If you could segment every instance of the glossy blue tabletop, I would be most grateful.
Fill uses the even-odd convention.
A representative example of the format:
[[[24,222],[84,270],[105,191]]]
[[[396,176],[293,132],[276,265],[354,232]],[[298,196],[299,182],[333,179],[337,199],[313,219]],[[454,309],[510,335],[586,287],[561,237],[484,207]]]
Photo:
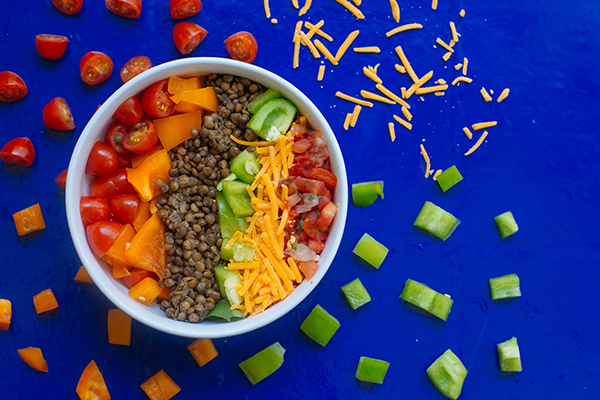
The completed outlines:
[[[228,57],[222,41],[237,31],[249,30],[257,37],[259,50],[254,64],[275,72],[299,87],[321,110],[333,128],[344,155],[349,183],[384,180],[386,197],[367,208],[349,207],[345,233],[337,257],[321,283],[296,309],[265,328],[235,337],[214,340],[219,357],[199,368],[186,348],[193,340],[161,333],[134,321],[130,347],[108,344],[106,314],[113,306],[95,286],[73,281],[80,264],[67,225],[63,195],[53,179],[67,167],[75,142],[97,107],[122,85],[118,71],[132,56],[147,55],[155,65],[182,57],[172,42],[173,25],[167,0],[144,0],[140,19],[130,21],[109,12],[102,1],[85,0],[80,13],[65,17],[48,1],[1,1],[0,69],[18,73],[28,85],[29,95],[14,104],[0,104],[0,146],[15,137],[27,136],[35,143],[36,160],[30,169],[0,164],[0,271],[0,296],[14,304],[11,329],[0,332],[0,397],[7,399],[76,399],[75,387],[86,364],[95,359],[113,399],[145,399],[140,384],[162,368],[182,389],[175,398],[264,399],[358,399],[377,398],[442,399],[424,371],[444,351],[451,348],[469,370],[460,399],[595,399],[600,395],[600,349],[598,342],[600,306],[599,172],[600,4],[594,0],[473,1],[441,0],[435,12],[428,1],[400,0],[400,24],[394,22],[388,0],[362,1],[363,20],[358,20],[334,0],[316,0],[302,18],[289,0],[269,1],[275,24],[266,18],[262,1],[204,1],[202,12],[187,20],[207,28],[208,36],[190,56]],[[401,45],[419,77],[433,69],[432,82],[441,78],[449,84],[462,73],[453,67],[467,57],[470,84],[450,85],[444,96],[411,96],[412,131],[396,125],[396,140],[391,142],[387,127],[394,114],[402,116],[399,106],[379,103],[363,109],[354,128],[343,130],[344,119],[355,105],[335,97],[337,90],[359,98],[361,89],[377,93],[374,82],[362,74],[363,66],[376,66],[385,86],[397,93],[413,82],[393,68],[401,62],[393,49]],[[315,23],[321,20],[334,41],[320,40],[334,53],[352,30],[361,32],[337,66],[313,57],[305,47],[300,50],[299,68],[292,68],[294,27],[299,20]],[[447,322],[418,312],[398,298],[408,277],[452,296],[454,304]],[[416,229],[412,222],[427,199],[450,212],[463,222],[445,243]],[[236,365],[276,341],[286,349],[284,366],[254,387]],[[316,303],[340,320],[341,327],[326,348],[315,343],[298,329]],[[91,50],[103,51],[113,59],[116,68],[109,80],[92,88],[79,77],[79,59]],[[77,128],[67,133],[48,132],[42,121],[42,108],[57,95],[68,100]],[[43,233],[21,238],[17,235],[11,214],[39,202],[48,228]],[[373,269],[353,255],[352,249],[366,231],[390,249],[381,268]],[[419,145],[424,144],[434,170],[457,166],[465,180],[444,194],[430,176],[426,180]],[[491,302],[488,279],[510,273],[519,274],[523,296],[506,302]],[[504,374],[499,371],[496,344],[517,336],[524,368],[521,373]],[[35,34],[63,34],[70,39],[66,54],[56,62],[42,59],[35,50]],[[363,384],[353,377],[361,355],[391,363],[383,384]],[[373,301],[353,312],[347,304],[339,287],[359,277],[371,295]],[[31,346],[41,348],[50,368],[46,374],[32,370],[21,361],[16,350]],[[464,154],[480,136],[480,130],[469,140],[461,128],[484,121],[497,121],[481,147],[467,158]],[[36,315],[31,296],[51,287],[59,303],[58,312]],[[514,236],[501,240],[493,218],[510,209],[520,228]],[[448,63],[436,38],[451,42],[450,21],[454,21],[461,36]],[[398,25],[420,22],[424,28],[386,37],[385,33]],[[358,54],[353,47],[380,46],[380,54]],[[480,88],[494,91],[492,103],[483,102]],[[505,87],[511,94],[500,104],[495,100]],[[323,81],[317,82],[319,65],[327,66]]]

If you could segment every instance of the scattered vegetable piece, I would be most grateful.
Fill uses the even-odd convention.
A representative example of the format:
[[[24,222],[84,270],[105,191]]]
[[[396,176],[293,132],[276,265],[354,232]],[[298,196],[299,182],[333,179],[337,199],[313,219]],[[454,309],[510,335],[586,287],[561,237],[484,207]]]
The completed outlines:
[[[10,300],[4,299],[0,299],[0,330],[8,330],[10,326],[12,314],[12,304]]]
[[[184,19],[192,16],[197,14],[202,8],[202,4],[200,0],[170,0],[170,11],[172,19]]]
[[[390,364],[388,362],[363,356],[359,360],[355,375],[356,379],[366,382],[382,384],[385,377]]]
[[[107,322],[108,328],[108,338],[110,344],[115,344],[129,346],[131,338],[131,317],[121,310],[119,309],[112,309],[108,311],[108,318]]]
[[[52,4],[56,7],[57,10],[64,14],[69,15],[73,15],[79,12],[83,4],[83,0],[51,0]]]
[[[145,56],[135,56],[128,61],[122,68],[120,72],[120,76],[124,84],[136,76],[149,69],[153,67],[149,58]]]
[[[33,300],[36,310],[37,314],[38,314],[58,308],[58,304],[54,295],[51,289],[46,289],[38,294],[33,296]]]
[[[280,368],[284,361],[284,354],[286,350],[277,342],[258,353],[239,364],[239,366],[253,385],[254,385],[266,378]]]
[[[449,168],[437,176],[437,181],[443,191],[445,192],[459,182],[462,181],[463,177],[458,170],[454,164],[453,166]]]
[[[229,55],[232,59],[249,63],[253,62],[257,53],[257,41],[251,33],[244,31],[235,34],[226,39],[225,42],[226,49]]]
[[[47,128],[55,130],[71,130],[75,128],[74,120],[70,109],[65,100],[60,97],[56,97],[43,108],[43,122]]]
[[[59,188],[64,189],[62,190],[66,189],[66,181],[68,172],[68,168],[63,171],[55,178],[55,182]]]
[[[362,283],[359,278],[352,281],[341,287],[342,292],[343,292],[350,307],[354,310],[367,303],[371,301],[371,297]]]
[[[340,327],[339,321],[319,305],[316,305],[300,326],[300,328],[305,334],[316,342],[325,347]]]
[[[512,338],[504,342],[498,344],[497,346],[499,357],[500,370],[506,372],[522,372],[522,366],[519,347],[517,341],[517,337],[512,337]]]
[[[94,283],[92,279],[87,271],[84,266],[80,266],[76,275],[74,279],[76,281],[87,283]]]
[[[156,280],[152,278],[145,278],[129,290],[129,294],[131,298],[146,306],[150,305],[158,296],[161,293],[162,289]]]
[[[427,286],[423,284],[407,278],[407,280],[400,298],[428,312],[445,321],[446,321],[451,310],[453,301],[449,296],[440,294]]]
[[[45,229],[46,227],[39,203],[32,206],[13,214],[13,217],[17,231],[19,236],[23,236],[36,231]]]
[[[97,51],[90,51],[80,60],[80,74],[83,81],[89,85],[96,85],[101,83],[107,79],[112,74],[113,68],[113,63],[111,58],[105,54]]]
[[[79,396],[81,400],[110,400],[110,395],[103,377],[94,360],[92,360],[84,370],[79,380],[76,388],[76,392]]]
[[[494,218],[499,232],[502,238],[503,239],[516,233],[519,229],[517,224],[511,211],[506,212]]]
[[[59,35],[43,34],[37,34],[36,37],[36,48],[40,56],[44,58],[55,60],[59,59],[64,53],[66,49],[67,44],[69,41],[67,37]]]
[[[462,390],[462,387],[467,374],[467,371],[459,358],[448,348],[439,358],[435,360],[427,370],[427,373],[430,379],[437,389],[444,395],[449,398],[456,400],[459,396]]]
[[[369,234],[365,233],[361,238],[353,250],[354,254],[355,254],[367,262],[374,267],[379,268],[385,259],[387,255],[389,250],[383,245],[377,241],[372,237]]]
[[[382,181],[374,181],[372,182],[368,182],[358,183],[352,184],[352,197],[354,206],[359,207],[366,207],[372,205],[376,200],[379,195],[383,200],[384,196],[383,188],[384,182]]]
[[[203,366],[213,359],[217,357],[218,353],[213,343],[210,339],[204,338],[202,339],[198,339],[192,343],[187,347],[191,354],[201,368]]]
[[[28,167],[32,165],[35,157],[35,152],[33,144],[29,138],[25,137],[20,137],[12,140],[5,144],[0,151],[0,160],[8,164],[12,164],[24,167]]]
[[[147,220],[131,241],[129,246],[125,251],[125,255],[128,262],[132,266],[154,272],[162,279],[164,269],[166,266],[166,252],[164,246],[164,239],[165,229],[159,216],[154,213],[151,218]]]
[[[194,51],[203,40],[207,34],[207,30],[196,24],[189,22],[181,22],[174,27],[173,34],[173,39],[176,46],[183,55],[187,55]]]
[[[447,240],[458,226],[460,224],[460,220],[455,217],[441,208],[430,202],[426,201],[413,224],[415,226],[443,240]]]
[[[105,0],[105,3],[108,9],[115,14],[126,18],[133,19],[137,19],[140,17],[142,6],[142,0]]]
[[[160,141],[166,151],[168,151],[179,144],[191,138],[191,129],[200,129],[202,126],[202,121],[203,111],[197,111],[153,120],[154,127]]]
[[[148,396],[152,400],[168,400],[181,391],[180,387],[162,370],[161,370],[151,377],[145,382],[140,385],[142,389]]]
[[[28,366],[41,372],[48,372],[48,368],[47,363],[43,356],[42,352],[40,348],[32,347],[28,347],[26,348],[17,350],[21,358]]]
[[[521,296],[520,283],[520,279],[515,273],[495,278],[491,278],[489,281],[491,292],[492,300],[496,300],[508,298],[519,297]]]
[[[10,71],[2,71],[0,74],[0,101],[5,103],[14,102],[19,100],[23,98],[28,92],[27,87],[21,77],[14,73]]]

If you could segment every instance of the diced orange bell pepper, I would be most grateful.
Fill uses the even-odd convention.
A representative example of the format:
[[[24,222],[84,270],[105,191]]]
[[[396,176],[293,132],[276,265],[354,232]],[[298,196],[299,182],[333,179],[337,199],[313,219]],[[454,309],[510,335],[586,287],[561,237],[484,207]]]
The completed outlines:
[[[125,255],[125,250],[128,242],[129,244],[136,234],[136,232],[132,226],[127,224],[121,226],[120,231],[115,241],[105,255],[112,258],[114,262],[110,264],[114,266],[117,261],[123,264],[127,264],[128,262]]]
[[[93,281],[86,269],[82,266],[80,266],[78,271],[74,279],[76,281],[87,283],[93,283]]]
[[[131,338],[131,317],[119,309],[111,309],[108,313],[108,336],[110,344],[115,344],[129,346]]]
[[[37,314],[38,314],[58,308],[58,304],[54,295],[51,289],[47,289],[36,295],[33,297],[34,305],[36,309]]]
[[[162,370],[161,370],[147,380],[147,381],[140,385],[142,389],[148,396],[152,400],[168,400],[181,391],[180,387]]]
[[[76,392],[79,396],[81,400],[110,400],[110,395],[103,377],[94,360],[92,360],[84,370],[76,387]]]
[[[131,158],[132,166],[132,168],[136,168],[138,167],[148,158],[161,150],[163,150],[163,146],[159,144],[156,148],[149,153],[145,154],[133,154]]]
[[[40,348],[32,347],[26,348],[17,350],[21,358],[28,366],[41,372],[48,372],[48,368],[46,360],[44,358]]]
[[[198,89],[202,87],[202,85],[199,77],[195,77],[187,79],[175,76],[171,76],[168,81],[168,85],[167,90],[171,95],[175,95],[184,91]]]
[[[142,269],[154,272],[162,279],[163,273],[166,266],[166,253],[164,243],[165,229],[158,215],[154,214],[140,229],[130,242],[130,246],[125,251],[125,256],[129,265]]]
[[[12,314],[12,303],[8,300],[4,299],[0,299],[0,330],[8,330],[10,326]]]
[[[158,296],[162,290],[157,281],[151,278],[144,278],[143,280],[131,288],[128,292],[131,298],[146,306],[150,305]]]
[[[202,107],[183,101],[180,101],[178,104],[174,104],[173,108],[176,112],[181,113],[186,113],[190,112],[201,111]]]
[[[191,344],[187,347],[191,354],[194,358],[200,367],[201,367],[216,357],[218,353],[214,345],[210,339],[198,339]]]
[[[41,210],[39,203],[13,214],[15,224],[19,237],[39,230],[45,229],[46,227]]]
[[[161,292],[158,296],[159,299],[168,300],[171,287],[170,289],[168,286],[164,286],[161,291]]]
[[[202,120],[203,112],[200,111],[193,112],[153,120],[155,130],[164,149],[168,151],[179,144],[191,138],[191,129],[200,129],[202,126]]]
[[[127,169],[127,179],[135,189],[139,195],[142,201],[149,202],[156,196],[161,194],[160,187],[156,184],[156,180],[159,179],[166,183],[169,177],[169,171],[171,168],[171,161],[167,151],[163,149],[154,154],[148,158],[137,168]]]
[[[182,100],[183,101],[199,106],[206,110],[213,112],[217,112],[218,104],[218,100],[215,92],[214,87],[210,86],[209,87],[192,90],[188,90],[175,95],[170,97],[175,104],[179,104]]]
[[[144,202],[139,202],[136,216],[133,222],[133,228],[138,232],[143,225],[151,216],[150,207],[150,203]]]
[[[127,276],[131,275],[127,265],[118,261],[115,261],[113,266],[112,273],[114,279],[118,279]]]

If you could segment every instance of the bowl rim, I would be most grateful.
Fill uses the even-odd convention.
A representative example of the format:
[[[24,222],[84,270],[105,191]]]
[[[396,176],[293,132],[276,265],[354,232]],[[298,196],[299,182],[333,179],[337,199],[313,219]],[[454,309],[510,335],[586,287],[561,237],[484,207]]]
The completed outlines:
[[[68,224],[73,242],[80,259],[95,284],[113,304],[139,322],[163,332],[179,336],[194,338],[218,338],[234,336],[255,330],[274,322],[292,310],[308,296],[322,279],[333,262],[341,241],[346,223],[348,203],[348,189],[346,169],[342,153],[334,133],[327,121],[320,111],[304,93],[285,79],[261,67],[225,58],[211,57],[191,57],[167,62],[153,67],[125,83],[107,99],[88,121],[75,146],[70,160],[65,195]],[[127,297],[127,302],[111,287],[120,284],[107,273],[89,247],[79,212],[79,198],[84,195],[81,191],[82,182],[85,177],[84,168],[91,146],[100,135],[93,128],[100,122],[112,121],[112,116],[117,107],[126,99],[137,94],[152,83],[176,74],[183,75],[188,74],[176,72],[165,74],[173,69],[193,67],[195,66],[211,67],[213,73],[225,73],[247,78],[269,87],[276,86],[286,97],[297,98],[300,102],[296,107],[308,109],[316,118],[309,121],[314,126],[320,126],[327,141],[329,152],[337,162],[332,165],[338,178],[335,194],[338,211],[332,228],[337,234],[329,237],[325,248],[326,262],[310,281],[304,280],[291,294],[262,313],[255,316],[229,322],[218,323],[204,322],[195,324],[172,320],[164,316],[158,321],[154,319],[156,315],[142,305]],[[305,291],[299,292],[298,288],[303,285],[310,285]],[[203,75],[211,72],[198,71],[197,75]]]

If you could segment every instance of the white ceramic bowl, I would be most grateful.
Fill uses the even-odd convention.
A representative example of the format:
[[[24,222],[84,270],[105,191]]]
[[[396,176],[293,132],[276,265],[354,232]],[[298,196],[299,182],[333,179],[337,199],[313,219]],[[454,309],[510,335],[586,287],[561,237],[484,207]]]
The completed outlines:
[[[342,154],[333,132],[318,108],[297,88],[277,75],[254,65],[223,58],[186,58],[156,66],[132,79],[115,92],[97,111],[87,124],[76,145],[70,162],[66,191],[66,207],[69,227],[75,247],[83,264],[98,287],[116,306],[138,321],[158,330],[180,336],[196,338],[215,338],[232,336],[248,332],[264,326],[276,320],[291,310],[307,297],[323,277],[332,263],[341,241],[346,220],[348,201],[347,177]],[[304,281],[287,298],[255,316],[232,322],[204,322],[195,324],[168,319],[156,304],[149,307],[143,306],[129,297],[127,287],[120,281],[113,279],[109,265],[95,257],[88,244],[79,209],[79,197],[88,195],[92,178],[84,173],[88,156],[94,143],[98,140],[104,140],[106,130],[114,120],[112,116],[115,111],[124,101],[132,96],[141,94],[146,87],[155,82],[173,76],[197,76],[211,73],[220,73],[243,77],[281,91],[285,97],[292,101],[315,129],[321,130],[328,143],[333,171],[338,178],[334,201],[339,208],[319,263],[321,268],[310,281]]]

